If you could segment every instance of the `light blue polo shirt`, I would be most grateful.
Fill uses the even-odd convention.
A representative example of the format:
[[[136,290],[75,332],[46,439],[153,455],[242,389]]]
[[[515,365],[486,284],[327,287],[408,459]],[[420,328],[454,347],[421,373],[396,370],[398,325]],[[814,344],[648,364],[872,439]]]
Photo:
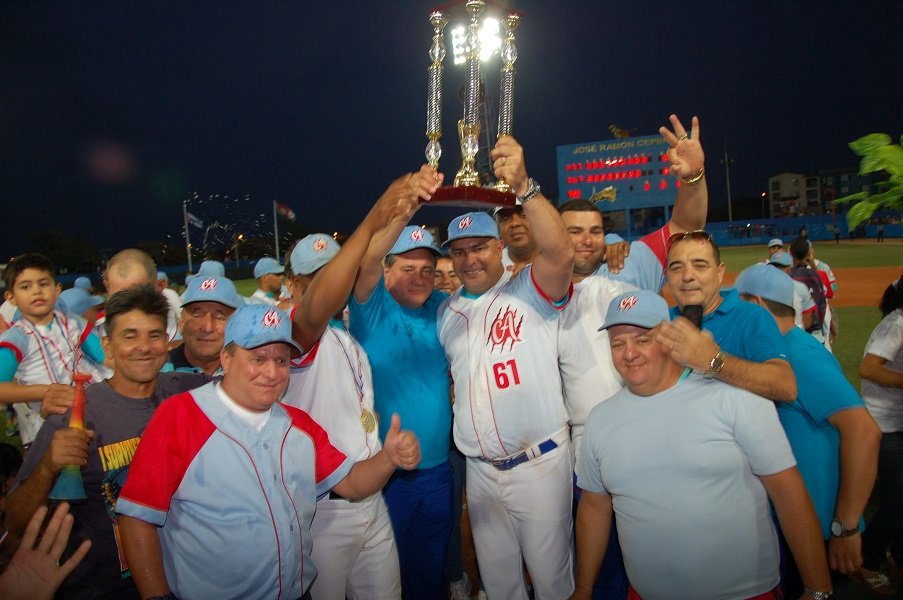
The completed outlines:
[[[825,540],[830,537],[830,524],[834,516],[840,479],[840,433],[827,421],[831,416],[845,409],[864,407],[863,401],[844,376],[834,356],[810,334],[793,326],[784,337],[788,344],[789,358],[797,379],[798,398],[793,403],[775,402],[778,414],[798,463],[798,468],[814,504]]]
[[[402,306],[391,296],[381,279],[366,303],[358,303],[353,297],[349,303],[349,327],[352,334],[364,348],[370,361],[374,384],[374,405],[379,416],[379,438],[384,441],[394,412],[399,414],[402,428],[414,431],[420,441],[421,459],[419,470],[434,467],[448,460],[452,417],[449,368],[444,351],[439,342],[437,330],[437,309],[448,295],[434,290],[423,306],[417,309],[408,309]]]
[[[702,325],[704,329],[710,331],[721,350],[729,354],[754,362],[764,362],[775,358],[788,360],[787,344],[772,316],[764,308],[742,300],[734,288],[720,291],[722,302],[714,311],[703,316]],[[680,315],[679,307],[672,307],[671,312],[672,319]]]

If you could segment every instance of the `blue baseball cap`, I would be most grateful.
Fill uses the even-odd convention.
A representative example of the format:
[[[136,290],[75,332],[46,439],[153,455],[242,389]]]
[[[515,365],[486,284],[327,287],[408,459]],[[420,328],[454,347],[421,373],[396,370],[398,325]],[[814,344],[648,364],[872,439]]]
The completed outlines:
[[[442,245],[447,246],[452,242],[458,239],[478,237],[485,237],[499,239],[499,234],[498,227],[495,221],[491,216],[484,212],[470,212],[455,218],[451,222],[448,227],[448,240]]]
[[[104,297],[91,295],[82,288],[74,287],[63,291],[58,298],[63,304],[68,312],[75,315],[82,315],[84,311],[92,307],[100,305],[104,302]]]
[[[775,239],[771,239],[768,243],[768,247],[779,246],[783,247],[783,241],[779,238],[773,238]]]
[[[81,289],[87,292],[91,292],[92,284],[89,278],[84,276],[76,277],[73,287]]]
[[[163,271],[158,271],[156,275],[157,281],[161,280],[165,281],[169,284],[169,278],[167,273]]]
[[[777,265],[781,267],[788,267],[793,266],[793,260],[789,253],[782,251],[777,252],[769,258],[768,263],[771,264]]]
[[[242,305],[229,319],[226,325],[224,336],[224,346],[233,343],[244,349],[253,349],[258,347],[275,343],[284,343],[291,347],[293,356],[298,358],[302,353],[302,349],[292,338],[291,318],[284,312],[274,307],[264,304]]]
[[[388,253],[388,255],[394,255],[401,254],[418,249],[428,249],[436,255],[441,256],[442,252],[435,244],[432,234],[427,230],[418,226],[410,225],[405,227],[393,246]]]
[[[758,264],[750,267],[741,272],[736,281],[734,286],[738,293],[761,297],[793,308],[794,286],[793,279],[786,273],[779,269],[763,264]]]
[[[212,260],[206,260],[201,263],[197,275],[203,275],[219,277],[225,277],[225,268],[222,262]]]
[[[253,273],[255,278],[259,278],[267,274],[281,274],[284,272],[284,268],[275,258],[269,257],[261,257],[255,265]]]
[[[650,291],[644,290],[635,290],[621,294],[613,299],[608,306],[604,323],[599,331],[618,325],[632,325],[648,329],[652,329],[662,321],[670,320],[669,308],[663,297]]]
[[[324,233],[316,233],[307,236],[300,240],[292,251],[290,257],[290,265],[292,273],[296,275],[310,275],[324,266],[337,255],[340,250],[340,246],[331,236]]]
[[[234,309],[241,307],[245,303],[238,295],[233,282],[225,277],[199,273],[189,282],[183,297],[182,307],[194,302],[215,302]]]

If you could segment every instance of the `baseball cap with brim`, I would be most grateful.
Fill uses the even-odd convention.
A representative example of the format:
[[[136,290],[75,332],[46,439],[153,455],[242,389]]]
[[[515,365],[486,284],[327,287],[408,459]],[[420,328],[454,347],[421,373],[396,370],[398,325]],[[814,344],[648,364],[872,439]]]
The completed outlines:
[[[769,258],[768,263],[776,265],[782,267],[789,267],[793,265],[793,260],[789,253],[782,251],[777,252]]]
[[[248,350],[275,343],[284,343],[291,347],[293,356],[298,358],[302,353],[302,349],[292,338],[291,318],[284,312],[277,308],[264,304],[242,305],[229,319],[226,325],[224,336],[224,347],[232,343],[244,349]]]
[[[225,277],[225,268],[222,262],[211,260],[206,260],[201,263],[197,275],[203,275],[219,277]]]
[[[268,274],[282,274],[284,271],[284,267],[275,259],[271,257],[261,257],[255,266],[253,273],[256,279]]]
[[[85,310],[103,303],[104,297],[91,295],[83,289],[74,287],[61,292],[59,299],[70,314],[79,315],[83,314]]]
[[[498,227],[494,219],[484,212],[470,212],[455,218],[451,222],[448,227],[448,239],[442,246],[447,246],[457,239],[480,237],[485,237],[499,239],[499,232]]]
[[[779,246],[783,247],[783,244],[782,240],[778,238],[773,238],[775,239],[771,239],[768,243],[768,247]]]
[[[156,277],[158,281],[161,280],[165,281],[169,284],[169,278],[167,273],[162,271],[158,271]]]
[[[493,217],[497,218],[499,214],[505,211],[523,213],[523,208],[520,202],[519,201],[513,206],[499,206],[493,209]]]
[[[73,287],[81,289],[87,292],[91,292],[92,284],[89,278],[84,276],[76,277]]]
[[[215,302],[234,309],[241,307],[244,303],[238,295],[233,282],[227,278],[198,273],[189,283],[183,296],[182,307],[194,302]]]
[[[670,320],[669,310],[666,301],[661,296],[650,291],[642,290],[634,290],[622,294],[616,297],[609,303],[604,323],[599,329],[601,331],[617,325],[632,325],[648,329],[652,329],[661,322]]]
[[[439,257],[443,252],[436,246],[432,234],[426,229],[416,226],[406,226],[393,246],[388,253],[388,255],[394,255],[401,254],[418,249],[428,249]]]
[[[758,264],[745,269],[737,278],[734,286],[738,293],[764,298],[793,308],[794,283],[792,278],[783,271],[767,265]]]
[[[297,243],[290,255],[290,264],[292,273],[296,275],[310,275],[324,266],[337,255],[340,250],[339,244],[329,235],[322,233],[317,233],[306,236]]]

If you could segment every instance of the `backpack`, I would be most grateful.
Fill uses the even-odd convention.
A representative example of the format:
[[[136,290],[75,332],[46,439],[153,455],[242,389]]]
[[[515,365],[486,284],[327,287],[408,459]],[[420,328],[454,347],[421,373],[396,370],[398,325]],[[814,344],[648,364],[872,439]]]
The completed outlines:
[[[802,283],[809,288],[813,300],[816,306],[816,310],[813,319],[812,324],[806,331],[810,333],[821,331],[824,322],[827,304],[826,294],[821,279],[815,270],[811,269],[804,265],[800,265],[791,269],[790,274],[793,279]]]

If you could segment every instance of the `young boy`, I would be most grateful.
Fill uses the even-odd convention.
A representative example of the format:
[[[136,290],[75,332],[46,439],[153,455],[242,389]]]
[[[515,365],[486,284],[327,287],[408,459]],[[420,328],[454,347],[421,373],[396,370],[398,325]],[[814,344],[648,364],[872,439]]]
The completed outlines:
[[[17,414],[21,440],[24,448],[28,448],[44,420],[41,416],[42,402],[45,414],[64,413],[71,405],[73,396],[72,373],[78,371],[90,373],[95,381],[103,379],[97,366],[103,362],[104,356],[99,339],[91,331],[91,327],[80,316],[70,315],[54,308],[60,292],[52,262],[41,254],[27,253],[16,258],[6,269],[6,298],[18,308],[22,317],[0,336],[0,404],[13,404]]]

